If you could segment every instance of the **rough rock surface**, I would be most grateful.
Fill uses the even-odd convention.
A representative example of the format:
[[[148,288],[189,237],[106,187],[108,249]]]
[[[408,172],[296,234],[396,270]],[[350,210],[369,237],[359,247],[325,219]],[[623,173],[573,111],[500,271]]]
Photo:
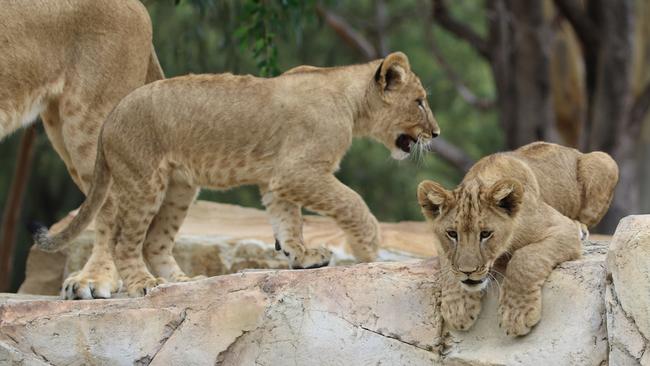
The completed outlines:
[[[610,365],[624,366],[633,365],[650,366],[650,214],[625,217],[619,224],[613,238],[607,258],[607,264],[609,272],[607,290],[607,320],[610,349]]]
[[[239,273],[188,283],[161,286],[144,298],[79,301],[63,301],[45,297],[0,296],[0,364],[37,365],[79,365],[88,364],[111,365],[605,365],[608,352],[603,296],[605,289],[604,247],[590,244],[584,259],[566,263],[554,271],[544,288],[544,313],[541,323],[526,337],[510,339],[498,327],[496,319],[496,285],[491,287],[484,300],[484,308],[475,326],[468,332],[446,332],[438,311],[437,260],[366,264],[297,271],[279,270]]]
[[[285,269],[288,263],[285,257],[274,250],[274,239],[268,217],[264,211],[250,208],[202,201],[197,201],[191,208],[177,238],[174,254],[181,268],[190,276],[201,275],[212,276],[236,272],[246,269]],[[58,294],[62,280],[68,274],[81,269],[89,256],[94,236],[94,229],[92,225],[62,253],[48,253],[32,248],[28,257],[25,280],[18,293],[52,295]],[[392,261],[431,257],[436,255],[429,227],[423,222],[381,223],[383,241],[380,247],[379,259]],[[351,264],[355,260],[346,247],[344,234],[331,219],[307,214],[304,221],[304,238],[307,246],[327,245],[334,253],[332,265]],[[51,227],[53,232],[60,230],[73,218],[73,213]]]

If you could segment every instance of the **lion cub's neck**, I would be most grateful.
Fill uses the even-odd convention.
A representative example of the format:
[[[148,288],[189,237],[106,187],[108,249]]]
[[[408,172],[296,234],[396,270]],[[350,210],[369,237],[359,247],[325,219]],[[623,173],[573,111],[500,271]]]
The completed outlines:
[[[371,114],[372,106],[368,97],[374,86],[374,75],[382,60],[378,60],[363,64],[326,68],[308,67],[289,72],[286,76],[304,79],[313,79],[309,82],[301,81],[301,85],[318,85],[323,91],[327,91],[339,110],[345,111],[351,120],[353,135],[357,137],[370,136],[374,125]]]

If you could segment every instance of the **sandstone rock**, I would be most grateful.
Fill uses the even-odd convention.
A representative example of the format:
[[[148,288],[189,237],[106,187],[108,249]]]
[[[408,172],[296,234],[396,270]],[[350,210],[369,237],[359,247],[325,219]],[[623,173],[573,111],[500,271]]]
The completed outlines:
[[[264,211],[232,205],[198,201],[191,208],[177,238],[174,254],[181,268],[190,276],[201,275],[211,276],[236,272],[247,269],[285,269],[288,265],[286,258],[274,249],[274,239],[268,217]],[[89,256],[94,236],[94,229],[92,225],[62,253],[45,253],[35,248],[31,249],[27,263],[26,278],[18,293],[54,295],[59,293],[61,281],[70,273],[80,270]],[[383,238],[378,260],[402,260],[432,257],[435,253],[432,236],[426,223],[422,222],[381,223]],[[304,221],[304,238],[307,246],[327,245],[334,253],[332,265],[354,264],[354,258],[345,246],[344,234],[330,218],[307,215]],[[74,213],[52,226],[52,232],[60,231],[73,217]]]
[[[79,301],[63,301],[45,297],[29,298],[19,295],[0,297],[0,359],[23,365],[339,365],[601,365],[607,364],[607,342],[603,296],[605,285],[604,248],[593,244],[583,259],[564,264],[554,271],[544,288],[544,314],[541,322],[528,336],[513,339],[506,336],[498,327],[496,319],[496,285],[490,288],[484,301],[484,308],[474,328],[467,332],[446,332],[438,310],[437,260],[366,264],[299,271],[275,270],[234,274],[188,283],[161,286],[144,298]]]
[[[607,289],[607,321],[610,350],[610,365],[635,365],[650,366],[650,214],[625,217],[619,224],[613,238],[607,258],[609,277]]]

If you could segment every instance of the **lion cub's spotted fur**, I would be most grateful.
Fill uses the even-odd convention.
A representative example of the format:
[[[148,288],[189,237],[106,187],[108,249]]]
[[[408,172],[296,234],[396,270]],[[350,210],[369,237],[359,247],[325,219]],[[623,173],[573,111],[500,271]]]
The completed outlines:
[[[147,262],[155,275],[165,277],[178,271],[171,253],[174,236],[199,186],[221,189],[247,184],[258,185],[271,220],[278,247],[287,255],[293,268],[306,268],[328,265],[331,253],[323,248],[305,248],[302,238],[302,207],[334,218],[347,235],[352,251],[359,260],[368,261],[375,259],[380,234],[377,222],[359,195],[338,181],[333,174],[351,143],[353,136],[370,136],[382,142],[399,158],[411,151],[406,141],[429,141],[440,132],[426,101],[426,93],[404,54],[395,52],[384,59],[361,65],[333,68],[299,67],[273,79],[229,75],[194,75],[159,81],[140,88],[122,100],[106,121],[102,131],[91,192],[77,216],[63,232],[55,236],[39,235],[37,239],[42,248],[55,249],[68,242],[88,224],[106,197],[113,197],[117,207],[114,227],[110,235],[117,267],[131,295],[140,295],[160,282],[147,270],[142,253],[145,236],[152,231],[152,221],[158,220],[161,207],[170,206],[169,214],[175,224],[154,227],[167,238],[144,246]]]
[[[88,193],[92,179],[98,139],[102,123],[121,98],[146,82],[162,79],[163,74],[152,46],[152,27],[146,8],[137,0],[9,0],[0,3],[0,140],[21,127],[31,124],[40,114],[46,132],[54,148],[64,162],[72,178],[84,193]],[[81,271],[70,276],[64,281],[64,295],[68,298],[106,297],[119,288],[119,280],[108,247],[108,233],[111,201],[107,200],[105,208],[98,213],[96,222],[97,234],[92,256]]]
[[[586,234],[585,225],[590,227],[598,223],[608,209],[618,177],[618,166],[607,154],[600,152],[583,154],[574,149],[548,143],[539,142],[530,144],[512,152],[495,154],[482,159],[468,172],[457,189],[448,191],[435,182],[425,181],[418,186],[418,198],[424,214],[433,225],[434,233],[438,240],[443,280],[442,315],[447,324],[454,329],[465,330],[472,326],[480,311],[481,291],[487,283],[490,270],[498,258],[510,259],[500,288],[499,323],[510,335],[526,335],[541,318],[541,288],[553,268],[561,262],[578,258],[581,252],[581,236]]]

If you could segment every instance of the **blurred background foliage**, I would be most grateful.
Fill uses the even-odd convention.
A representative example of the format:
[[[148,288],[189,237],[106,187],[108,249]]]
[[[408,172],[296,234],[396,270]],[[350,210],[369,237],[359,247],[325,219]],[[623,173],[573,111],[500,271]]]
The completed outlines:
[[[435,180],[450,188],[457,184],[470,163],[487,154],[516,147],[536,139],[554,141],[591,150],[598,149],[616,153],[616,146],[579,142],[589,140],[590,119],[609,111],[586,112],[590,106],[608,105],[607,100],[592,104],[592,95],[598,95],[598,86],[609,87],[607,81],[592,83],[601,76],[588,73],[601,62],[590,56],[590,50],[600,58],[607,56],[607,45],[615,44],[616,39],[600,33],[605,29],[634,37],[634,70],[624,69],[633,63],[620,57],[624,64],[615,72],[628,72],[619,79],[635,81],[634,85],[624,85],[617,90],[630,90],[631,95],[620,95],[622,99],[638,97],[643,117],[650,103],[649,72],[650,6],[643,0],[544,0],[529,2],[501,0],[445,1],[406,0],[396,1],[374,0],[143,0],[152,16],[155,48],[167,77],[193,73],[230,73],[273,76],[298,65],[333,66],[365,62],[398,50],[408,54],[413,69],[429,93],[428,100],[441,128],[442,136],[436,144],[438,152],[399,162],[392,160],[387,150],[378,143],[365,139],[355,140],[337,175],[339,179],[359,193],[381,221],[422,220],[414,192],[419,182],[425,179]],[[29,219],[51,224],[79,205],[83,199],[39,126],[34,162],[23,209],[15,256],[14,289],[22,281],[25,257],[31,241],[23,226]],[[0,206],[4,208],[20,139],[18,133],[4,139],[0,145]],[[255,187],[241,187],[225,192],[203,190],[199,198],[261,208],[260,197]],[[620,153],[619,163],[632,159],[633,166],[650,154],[650,128],[646,118],[645,128],[624,136],[619,145],[629,146],[630,134],[635,138],[633,155]],[[604,26],[598,22],[618,20],[600,16],[588,20],[590,14],[608,14],[607,6],[624,6],[628,13],[614,26]],[[650,207],[650,193],[621,201],[622,213]],[[650,183],[650,171],[638,177],[629,177],[636,191]],[[632,23],[632,2],[636,8],[637,28],[626,29],[625,22]],[[581,18],[587,29],[573,20]],[[613,114],[628,115],[611,108]]]

